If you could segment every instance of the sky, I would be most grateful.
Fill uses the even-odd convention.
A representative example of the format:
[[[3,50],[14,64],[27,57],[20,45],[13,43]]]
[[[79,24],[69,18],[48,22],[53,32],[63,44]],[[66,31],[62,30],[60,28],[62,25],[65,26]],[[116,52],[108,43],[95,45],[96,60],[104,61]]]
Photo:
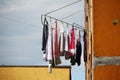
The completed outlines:
[[[42,52],[41,48],[42,40],[42,26],[40,18],[41,14],[44,14],[55,9],[59,8],[63,6],[71,3],[77,0],[0,0],[0,65],[42,65],[47,65],[47,63],[42,60]],[[81,1],[73,5],[48,15],[59,19],[63,18],[76,12],[80,11],[79,13],[72,16],[68,18],[63,20],[64,21],[73,24],[71,23],[76,23],[81,25],[84,26],[84,0]],[[85,80],[85,75],[83,58],[82,56],[82,62],[81,66],[78,67],[77,65],[73,66],[72,67],[72,80]],[[62,58],[61,57],[62,61],[61,67],[63,65],[70,65],[69,61],[64,60],[63,56]],[[83,38],[81,38],[81,42],[83,45]],[[83,36],[83,34],[81,31],[81,36]]]

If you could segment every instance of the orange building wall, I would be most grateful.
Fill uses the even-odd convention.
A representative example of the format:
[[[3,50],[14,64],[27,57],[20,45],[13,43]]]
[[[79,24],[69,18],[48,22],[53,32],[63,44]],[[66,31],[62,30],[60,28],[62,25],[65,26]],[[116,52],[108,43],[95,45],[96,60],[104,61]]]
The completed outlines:
[[[48,71],[48,67],[0,67],[0,80],[68,80],[72,79],[70,77],[70,67],[67,68],[63,67],[54,68],[52,69],[52,73],[49,73]]]
[[[120,56],[120,0],[93,0],[93,13],[94,29],[94,52],[95,56]],[[115,25],[117,26],[113,25],[113,21],[116,19],[119,19],[119,21],[117,25]],[[103,80],[102,78],[101,80]]]
[[[94,80],[120,80],[120,66],[98,66],[94,68]]]

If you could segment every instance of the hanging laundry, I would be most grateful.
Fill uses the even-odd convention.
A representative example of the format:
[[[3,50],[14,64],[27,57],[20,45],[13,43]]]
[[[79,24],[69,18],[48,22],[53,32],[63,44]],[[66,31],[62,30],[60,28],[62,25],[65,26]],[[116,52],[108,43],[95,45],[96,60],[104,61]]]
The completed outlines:
[[[84,56],[83,54],[84,58],[84,62],[88,61],[87,60],[87,42],[86,35],[86,31],[84,29],[84,37],[83,35],[84,39]]]
[[[42,43],[42,50],[44,51],[43,54],[43,58],[46,62],[47,59],[46,54],[46,48],[48,37],[48,22],[46,18],[44,20],[43,26],[43,30]]]
[[[65,52],[65,59],[67,60],[71,58],[72,57],[72,53],[68,51],[69,52]]]
[[[82,49],[81,49],[80,36],[80,30],[78,30],[77,34],[76,47],[76,62],[78,65],[78,67],[81,63],[81,54],[82,50],[81,52]]]
[[[51,24],[51,41],[52,45],[51,43],[52,47],[51,45],[52,49],[52,66],[55,66],[54,59],[54,53],[53,55],[54,49],[54,43],[53,45],[54,41],[54,30],[52,22]],[[50,20],[50,22],[51,22],[51,21]]]
[[[54,42],[54,38],[53,40],[54,36],[53,26],[50,20],[50,24],[48,28],[48,38],[47,42],[46,53],[48,64],[48,71],[50,74],[52,70],[52,66],[55,66],[54,61],[54,53],[53,55],[54,49],[52,48],[54,48],[53,44]]]
[[[72,27],[71,34],[71,41],[70,48],[70,52],[73,54],[71,55],[75,55],[75,43],[74,39],[75,41],[74,31],[74,27]]]
[[[60,33],[59,44],[59,48],[60,56],[64,56],[64,52],[65,44],[65,39],[64,32],[63,23],[61,21],[60,29]]]
[[[69,53],[70,51],[71,40],[71,32],[70,30],[68,36],[69,36],[68,40],[69,38]]]
[[[51,31],[52,31],[51,25],[50,23],[48,30],[48,34],[47,47],[48,51],[47,54],[47,58],[48,62],[50,60],[52,60],[52,35]]]
[[[69,42],[68,39],[69,41],[68,37],[69,39],[68,30],[68,26],[67,29],[65,39],[66,43],[65,41],[65,47],[64,51],[67,52],[68,52],[69,48],[68,50],[69,46]]]
[[[55,24],[56,23],[55,27],[55,31],[54,44],[54,51],[55,63],[56,65],[61,63],[60,57],[59,54],[60,56],[59,52],[58,39],[58,25],[56,20]]]
[[[69,60],[72,55],[69,51],[70,43],[70,37],[69,36],[68,25],[67,28],[65,39],[66,43],[65,41],[65,49],[64,52],[66,61],[68,58]]]
[[[47,41],[48,37],[48,22],[46,18],[44,19],[43,30],[42,43],[42,50],[45,50],[46,48]]]
[[[71,61],[71,65],[75,65],[75,43],[74,39],[75,41],[74,30],[74,26],[72,26],[71,33],[71,42],[70,47],[70,51],[72,54],[71,59],[70,63]]]

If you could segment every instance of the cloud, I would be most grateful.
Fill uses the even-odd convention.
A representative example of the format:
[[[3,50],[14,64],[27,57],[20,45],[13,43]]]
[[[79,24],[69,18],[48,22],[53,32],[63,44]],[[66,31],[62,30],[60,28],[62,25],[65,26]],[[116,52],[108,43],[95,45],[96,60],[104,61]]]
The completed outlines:
[[[0,1],[0,13],[11,13],[11,12],[16,12],[17,11],[22,13],[21,11],[28,11],[28,10],[33,10],[37,8],[39,8],[40,5],[42,5],[41,2],[45,2],[40,0],[2,0],[2,1]],[[37,3],[40,3],[39,5]],[[45,1],[47,1],[45,0]]]
[[[36,44],[40,42],[42,40],[41,37],[42,39],[41,35],[42,36],[40,32],[35,32],[37,33],[32,33],[20,35],[12,35],[14,36],[10,35],[12,36],[6,35],[0,35],[0,39],[1,43],[0,41],[1,45],[6,45],[7,46],[8,44],[8,47],[10,43],[14,48],[14,46],[15,46],[19,47],[17,45],[19,44],[20,47],[20,45],[23,46],[25,44],[31,44],[36,43]],[[13,44],[11,44],[11,43],[12,43]],[[39,45],[40,45],[40,44],[39,43]]]
[[[8,35],[4,36],[0,36],[0,54],[5,53],[12,53],[10,52],[17,53],[21,53],[22,51],[23,55],[25,51],[25,53],[31,51],[32,52],[38,49],[38,47],[40,51],[41,41],[41,36],[40,38],[41,34],[39,32],[35,32],[37,33],[33,33],[24,35],[20,35],[16,36],[18,35],[12,36],[6,36]]]
[[[53,1],[49,0],[4,0],[0,1],[0,11],[1,13],[5,13],[19,11],[20,12],[21,11],[25,11],[32,10],[30,11],[35,10],[39,10],[39,12],[46,13],[50,11],[61,7],[68,4],[74,2],[72,1],[67,0],[63,1],[59,0],[55,1],[57,0],[51,0]],[[81,6],[79,5],[83,4],[82,0],[81,2],[78,3],[80,4],[70,6],[70,7],[63,9],[62,13],[60,9],[60,11],[62,14],[66,13],[70,13],[71,10],[74,10],[71,12],[77,11],[75,10],[80,9]],[[57,15],[59,12],[58,10],[58,12]]]
[[[49,4],[53,3],[54,5],[55,1],[55,0],[50,1],[52,0],[3,0],[1,1],[0,2],[0,13],[8,13],[17,11],[21,12],[19,11],[24,11],[28,10],[26,11],[30,10],[39,9],[39,10],[43,8],[44,10],[45,8],[45,4]],[[49,6],[47,9],[50,8]]]
[[[4,63],[5,64],[16,65],[14,64],[20,65],[27,64],[25,65],[29,64],[31,65],[36,63],[37,65],[36,61],[37,62],[40,64],[45,63],[43,63],[42,58],[41,43],[41,38],[40,40],[41,36],[40,38],[41,34],[38,32],[34,33],[28,34],[25,35],[11,36],[0,36],[0,64]]]

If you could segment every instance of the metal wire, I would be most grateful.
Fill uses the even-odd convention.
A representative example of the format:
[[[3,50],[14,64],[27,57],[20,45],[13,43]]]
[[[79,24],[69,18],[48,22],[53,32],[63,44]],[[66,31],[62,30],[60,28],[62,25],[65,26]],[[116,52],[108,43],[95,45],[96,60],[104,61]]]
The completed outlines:
[[[0,18],[1,18],[11,21],[21,24],[21,23],[26,25],[30,25],[30,26],[39,28],[40,26],[29,23],[26,23],[26,22],[14,19],[7,16],[0,16]]]
[[[43,16],[54,19],[55,20],[62,22],[68,25],[74,25],[72,24],[71,24],[67,22],[61,20],[47,15],[41,15]],[[85,29],[81,26],[79,25],[75,25],[73,26],[80,29]],[[78,26],[79,26],[79,27],[78,28]]]
[[[82,0],[78,0],[74,2],[69,4],[62,7],[49,12],[44,15],[47,15],[57,11],[67,7],[72,5],[81,1]]]
[[[76,14],[77,14],[83,10],[82,8],[81,10],[69,15],[60,19],[61,20],[68,18]]]

